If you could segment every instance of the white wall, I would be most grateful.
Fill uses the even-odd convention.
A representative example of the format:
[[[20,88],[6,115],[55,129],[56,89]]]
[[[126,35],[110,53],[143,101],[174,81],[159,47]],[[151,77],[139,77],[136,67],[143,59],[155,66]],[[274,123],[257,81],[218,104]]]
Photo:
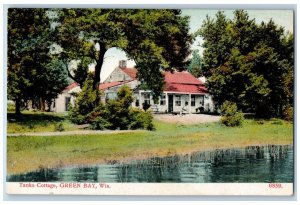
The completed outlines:
[[[58,96],[55,100],[55,107],[53,104],[52,108],[53,106],[53,111],[56,112],[63,112],[67,111],[65,109],[66,97],[71,97],[71,95],[67,93],[63,93],[59,95]]]
[[[112,82],[118,82],[132,80],[132,78],[124,72],[118,67],[108,76],[108,78],[104,81],[105,83]]]
[[[200,109],[198,108],[203,107],[204,111],[208,111],[212,112],[214,109],[213,103],[212,99],[210,95],[200,94],[195,95],[195,106],[191,106],[190,95],[188,94],[163,93],[162,95],[166,95],[166,100],[164,105],[161,105],[160,102],[161,99],[159,98],[158,104],[154,104],[153,97],[151,93],[150,98],[151,109],[156,112],[156,111],[159,112],[163,113],[168,112],[168,97],[169,95],[173,95],[173,112],[178,113],[184,112],[185,113],[199,113]],[[133,107],[136,107],[136,99],[139,99],[139,108],[143,109],[142,108],[142,104],[144,103],[145,99],[145,91],[141,91],[140,90],[141,94],[137,93],[135,93],[134,100],[132,104]],[[178,107],[175,102],[176,102],[176,96],[179,95],[181,103]]]

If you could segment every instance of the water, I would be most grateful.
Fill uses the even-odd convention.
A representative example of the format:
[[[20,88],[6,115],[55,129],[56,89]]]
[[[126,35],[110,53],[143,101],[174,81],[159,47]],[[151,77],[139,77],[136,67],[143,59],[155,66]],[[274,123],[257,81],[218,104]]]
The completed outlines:
[[[112,164],[103,164],[90,167],[78,167],[54,169],[44,169],[34,172],[18,175],[12,175],[7,177],[7,181],[14,182],[162,182],[187,183],[242,182],[260,182],[269,183],[273,182],[292,183],[294,174],[293,161],[293,147],[288,145],[280,146],[270,145],[268,146],[252,146],[240,149],[228,149],[205,152],[198,152],[187,155],[178,155],[160,158],[158,157],[141,160],[132,161],[128,163]]]

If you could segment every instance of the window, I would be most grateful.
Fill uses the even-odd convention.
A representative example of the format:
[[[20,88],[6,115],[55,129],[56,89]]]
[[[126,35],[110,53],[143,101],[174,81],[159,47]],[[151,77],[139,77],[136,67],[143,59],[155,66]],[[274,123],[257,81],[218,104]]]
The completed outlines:
[[[181,96],[179,95],[175,95],[175,105],[177,106],[181,106]]]
[[[136,99],[135,104],[136,107],[139,107],[139,99]]]
[[[186,96],[185,99],[185,106],[188,106],[189,104],[189,96]]]
[[[195,95],[191,95],[191,106],[193,106],[194,108],[195,104]]]
[[[68,111],[69,107],[70,99],[72,98],[68,97],[65,97],[65,111]]]
[[[144,93],[144,103],[150,105],[150,93]]]
[[[166,105],[166,95],[164,94],[160,96],[160,105]]]
[[[106,96],[107,102],[109,100],[113,100],[117,99],[117,93],[111,92],[107,93]]]
[[[204,96],[200,96],[200,105],[203,106],[204,106]]]

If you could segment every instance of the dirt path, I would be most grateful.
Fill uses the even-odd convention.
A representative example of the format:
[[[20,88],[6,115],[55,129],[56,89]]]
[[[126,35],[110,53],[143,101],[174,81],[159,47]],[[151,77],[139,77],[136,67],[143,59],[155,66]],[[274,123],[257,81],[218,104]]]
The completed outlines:
[[[171,123],[191,124],[205,123],[212,122],[217,122],[220,120],[220,116],[207,115],[203,114],[189,114],[181,115],[163,114],[155,114],[154,117],[156,119],[164,122]]]
[[[99,134],[113,134],[122,133],[133,132],[137,132],[141,130],[74,130],[76,131],[72,131],[54,132],[40,132],[22,133],[8,133],[7,136],[56,136],[73,135],[80,135]]]

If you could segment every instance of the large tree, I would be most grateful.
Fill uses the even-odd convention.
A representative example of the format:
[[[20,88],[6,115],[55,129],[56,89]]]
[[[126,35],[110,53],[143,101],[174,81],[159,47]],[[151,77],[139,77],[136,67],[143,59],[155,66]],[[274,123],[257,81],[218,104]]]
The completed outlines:
[[[60,92],[62,88],[66,86],[66,75],[61,63],[56,59],[53,58],[49,50],[54,41],[53,36],[54,29],[51,29],[51,22],[47,13],[47,9],[22,9],[12,8],[8,10],[8,98],[15,101],[16,109],[16,114],[20,114],[20,107],[29,100],[35,101],[39,99],[41,109],[45,108],[45,102],[51,103],[49,102]]]
[[[138,72],[138,78],[146,84],[153,90],[157,97],[163,86],[163,79],[160,70],[185,69],[187,62],[187,57],[190,52],[190,46],[192,38],[189,32],[189,18],[181,15],[181,10],[151,9],[64,9],[57,11],[60,15],[60,28],[59,43],[63,49],[61,56],[67,63],[73,60],[79,60],[81,63],[80,68],[73,72],[69,71],[69,76],[78,83],[83,84],[87,69],[87,64],[91,62],[95,63],[95,69],[93,86],[96,90],[100,82],[100,74],[104,60],[104,56],[108,49],[116,47],[126,52],[127,56],[135,61]]]
[[[232,20],[227,18],[222,11],[217,13],[215,19],[207,17],[199,31],[204,40],[203,46],[204,50],[203,56],[204,62],[203,72],[207,79],[207,85],[210,92],[214,97],[215,101],[220,105],[226,101],[236,102],[238,107],[246,111],[253,111],[258,115],[266,117],[282,115],[285,107],[292,106],[293,96],[293,36],[285,32],[283,28],[278,26],[271,20],[267,23],[256,24],[254,19],[250,19],[246,11],[238,10],[234,12],[234,17]]]

